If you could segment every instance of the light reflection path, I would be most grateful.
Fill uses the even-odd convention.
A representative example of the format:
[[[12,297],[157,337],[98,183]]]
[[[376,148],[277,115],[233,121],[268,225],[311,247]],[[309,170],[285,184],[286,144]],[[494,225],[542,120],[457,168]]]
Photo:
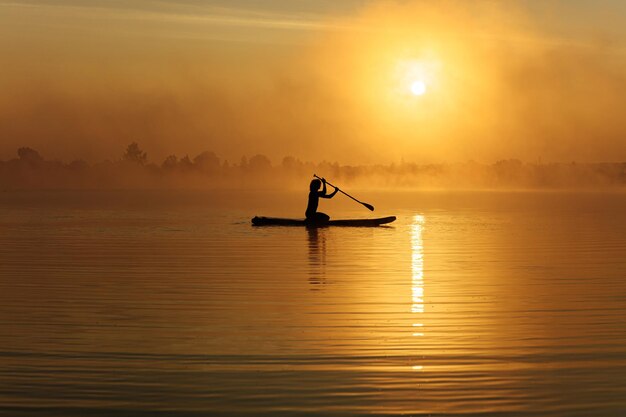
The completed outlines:
[[[411,263],[412,277],[411,291],[412,297],[411,311],[415,316],[413,324],[413,336],[418,337],[424,336],[422,318],[421,314],[424,313],[424,257],[422,233],[425,218],[421,215],[415,215],[411,227],[411,251],[412,259]],[[422,370],[424,366],[418,365],[411,368],[415,370]]]
[[[309,279],[309,283],[312,285],[310,290],[317,290],[322,289],[321,285],[326,283],[326,243],[324,231],[319,228],[314,227],[310,228],[307,228],[308,238],[308,252],[310,274]]]

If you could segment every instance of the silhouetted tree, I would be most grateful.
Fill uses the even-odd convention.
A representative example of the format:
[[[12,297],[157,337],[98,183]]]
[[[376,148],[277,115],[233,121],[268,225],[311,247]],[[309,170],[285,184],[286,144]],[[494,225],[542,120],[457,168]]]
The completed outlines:
[[[521,176],[523,168],[523,163],[516,159],[510,159],[506,160],[501,160],[497,161],[494,165],[494,169],[497,176],[500,181],[506,183],[511,183],[518,179]]]
[[[242,156],[239,166],[240,170],[245,171],[248,169],[248,161],[246,157],[244,156]]]
[[[162,168],[166,170],[171,170],[176,169],[176,168],[178,164],[178,158],[174,155],[169,155],[164,161],[162,164]]]
[[[29,147],[20,147],[17,152],[20,160],[29,164],[34,165],[40,164],[44,161],[42,156],[39,153],[39,152]]]
[[[271,169],[271,163],[269,159],[264,155],[259,154],[251,157],[248,164],[250,170],[255,172],[268,171]]]
[[[178,163],[178,166],[181,170],[186,171],[191,171],[193,168],[193,163],[188,156],[187,154],[186,156],[180,159]]]
[[[294,157],[292,156],[288,156],[284,157],[281,164],[283,168],[287,169],[288,170],[293,170],[300,165],[301,165],[301,162]]]
[[[213,152],[205,151],[200,154],[194,158],[194,163],[197,169],[203,172],[208,173],[215,173],[219,171],[220,165],[220,161],[218,157]]]
[[[147,162],[147,153],[141,150],[135,141],[128,146],[124,155],[124,160],[132,163],[136,163],[144,166]]]

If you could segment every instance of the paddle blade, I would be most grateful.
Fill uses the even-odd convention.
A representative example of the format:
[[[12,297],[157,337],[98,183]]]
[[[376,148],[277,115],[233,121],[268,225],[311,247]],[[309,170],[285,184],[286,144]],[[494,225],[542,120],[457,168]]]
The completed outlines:
[[[371,205],[367,203],[360,203],[364,206],[371,211],[374,211],[374,206]]]

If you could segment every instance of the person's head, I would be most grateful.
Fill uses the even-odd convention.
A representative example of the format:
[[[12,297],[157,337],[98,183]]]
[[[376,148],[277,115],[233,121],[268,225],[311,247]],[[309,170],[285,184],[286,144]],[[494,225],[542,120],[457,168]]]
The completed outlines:
[[[319,179],[315,179],[311,181],[310,186],[310,191],[317,191],[320,189],[321,185],[321,181]]]

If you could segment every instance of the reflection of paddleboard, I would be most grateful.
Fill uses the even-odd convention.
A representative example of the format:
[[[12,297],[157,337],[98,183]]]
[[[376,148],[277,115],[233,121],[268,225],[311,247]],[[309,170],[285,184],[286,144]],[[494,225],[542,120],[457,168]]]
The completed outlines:
[[[252,220],[252,224],[256,226],[296,226],[319,227],[335,226],[354,227],[373,227],[390,223],[396,220],[395,216],[371,219],[354,219],[332,220],[325,222],[310,222],[303,219],[274,218],[268,217],[254,217]]]

